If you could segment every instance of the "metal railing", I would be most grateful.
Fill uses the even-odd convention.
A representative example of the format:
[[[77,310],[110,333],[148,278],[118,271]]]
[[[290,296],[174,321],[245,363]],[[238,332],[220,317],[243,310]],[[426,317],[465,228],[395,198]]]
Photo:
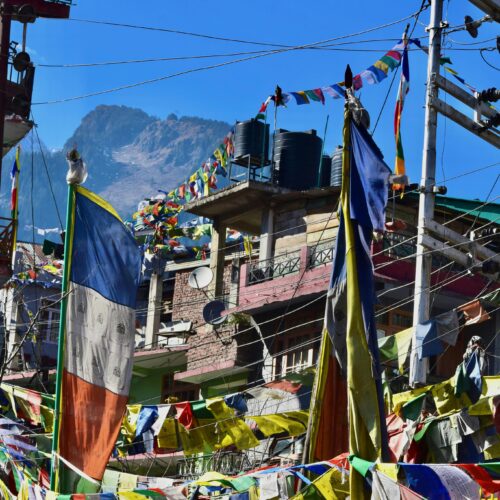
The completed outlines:
[[[254,466],[250,461],[247,455],[243,452],[236,452],[225,451],[221,452],[216,452],[209,456],[186,458],[177,463],[177,475],[181,478],[187,480],[195,479],[206,472],[211,471],[216,471],[222,474],[229,475],[235,475],[243,471],[251,470]]]
[[[331,263],[333,260],[334,248],[335,240],[333,239],[320,244],[309,249],[308,250],[308,262],[307,264],[308,268],[314,268],[322,265]]]
[[[416,261],[416,251],[417,253],[416,238],[406,242],[412,236],[405,234],[388,232],[384,234],[383,243],[383,254],[387,257],[396,260],[403,258],[407,261],[412,262]],[[432,267],[437,269],[451,263],[452,260],[437,252],[432,254]],[[453,271],[460,271],[465,269],[464,267],[455,262],[453,265]]]
[[[248,271],[248,284],[254,284],[281,277],[298,272],[300,268],[300,250],[292,252],[265,260],[249,264]]]

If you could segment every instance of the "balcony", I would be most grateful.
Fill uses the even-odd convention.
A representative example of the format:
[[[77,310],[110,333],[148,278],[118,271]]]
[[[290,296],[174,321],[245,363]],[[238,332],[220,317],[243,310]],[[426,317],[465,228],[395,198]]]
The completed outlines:
[[[300,251],[297,251],[288,253],[269,259],[248,264],[247,268],[248,276],[248,284],[251,285],[278,278],[291,274],[295,274],[299,272],[300,264]]]
[[[283,302],[295,297],[307,296],[322,292],[328,288],[331,271],[331,264],[333,257],[333,241],[329,240],[320,246],[309,247],[305,246],[299,250],[280,255],[264,261],[245,264],[241,267],[239,294],[239,305],[229,312],[250,312],[265,307],[269,308],[277,307]]]
[[[263,307],[271,309],[293,298],[298,298],[323,292],[328,289],[334,252],[335,240],[328,240],[316,246],[304,246],[299,250],[291,252],[262,261],[245,264],[241,267],[238,306],[228,312],[253,312]],[[415,280],[415,268],[416,240],[407,235],[395,233],[385,233],[383,241],[373,244],[372,251],[376,278],[388,282],[410,283]],[[442,288],[467,297],[475,296],[484,288],[486,281],[482,276],[464,274],[461,266],[436,252],[432,256],[432,270],[431,281],[433,286],[446,281]]]

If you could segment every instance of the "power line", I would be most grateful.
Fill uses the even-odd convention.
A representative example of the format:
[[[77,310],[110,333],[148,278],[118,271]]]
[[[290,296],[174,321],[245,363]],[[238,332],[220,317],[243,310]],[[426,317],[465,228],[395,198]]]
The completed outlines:
[[[261,41],[248,40],[218,36],[202,33],[192,32],[170,28],[149,26],[126,23],[121,23],[112,21],[75,18],[68,18],[69,21],[82,23],[108,26],[150,31],[167,33],[213,40],[252,45],[264,46],[280,48],[291,48],[292,46],[285,44]],[[412,18],[422,11],[421,10],[415,13],[398,20],[389,22],[374,28],[369,28],[359,32],[342,36],[336,39],[348,38],[371,32],[398,24]]]
[[[180,76],[193,73],[222,67],[242,62],[248,61],[281,53],[315,47],[330,42],[348,38],[359,35],[371,32],[403,22],[415,16],[417,14],[412,14],[404,18],[371,28],[355,33],[339,36],[316,42],[273,50],[263,54],[257,54],[234,60],[197,68],[193,68],[167,75],[120,86],[109,89],[89,93],[77,96],[47,101],[32,103],[32,105],[41,105],[61,103],[102,95],[119,91],[174,78]]]
[[[53,188],[52,181],[49,172],[44,152],[42,146],[40,138],[38,133],[37,126],[33,113],[31,112],[34,124],[33,128],[35,132],[37,138],[39,149],[41,154],[42,160],[47,177],[51,194],[54,204],[59,222],[59,226],[62,231],[63,225],[61,216]],[[35,244],[35,240],[33,238],[33,245]],[[33,223],[33,232],[34,230],[34,221]]]
[[[163,57],[123,60],[94,62],[84,63],[61,63],[57,64],[39,63],[34,64],[35,67],[54,69],[74,69],[92,67],[102,67],[118,65],[137,64],[146,63],[179,61],[205,59],[224,57],[233,57],[243,55],[276,53],[272,50],[262,50],[260,51],[249,51],[229,53],[167,57]],[[343,44],[328,44],[318,47],[311,47],[303,49],[294,49],[297,50],[304,50],[311,49],[331,51],[355,52],[368,53],[378,53],[388,49],[386,48],[349,48],[333,47],[336,45],[345,45]],[[494,47],[471,48],[472,49],[450,47],[446,50],[457,51],[487,51],[494,50]],[[408,52],[421,52],[421,49],[416,49],[408,48]],[[352,42],[346,42],[345,44],[361,43],[361,41],[354,41]],[[398,39],[390,39],[394,42]]]
[[[444,225],[448,225],[453,222],[469,215],[497,200],[500,196],[498,196],[490,200],[482,203],[465,213],[461,214],[450,220],[445,222]],[[417,237],[414,235],[392,245],[391,246],[373,254],[372,257],[385,253],[409,242]],[[450,181],[458,178],[496,165],[497,164],[491,164],[459,175],[449,179]],[[205,303],[205,298],[200,297],[200,301],[178,302],[172,305],[179,306],[187,304]],[[260,292],[277,288],[283,289],[283,285],[270,283],[271,286],[259,289]],[[374,267],[375,271],[394,263],[394,262],[380,264]],[[303,284],[312,282],[320,279],[324,279],[324,276],[319,276],[302,282]],[[416,252],[400,258],[400,260],[408,259],[416,256]],[[240,298],[248,293],[253,293],[251,289],[240,292]],[[60,297],[60,292],[55,293],[44,298]],[[491,221],[482,225],[481,229],[495,223],[495,221]],[[136,312],[147,312],[148,308],[136,309]],[[176,277],[174,276],[163,281],[175,281]],[[427,250],[425,254],[437,252],[435,250]],[[165,307],[163,305],[157,308],[159,311]],[[331,217],[323,219],[321,221],[328,221]],[[24,302],[26,303],[36,302],[34,300]],[[403,285],[408,286],[414,282]],[[289,286],[294,287],[295,283]],[[223,298],[223,295],[216,298]],[[320,237],[318,243],[322,241]],[[267,300],[267,296],[262,300]],[[459,246],[459,244],[453,246]],[[487,238],[488,236],[482,237]]]
[[[195,55],[180,56],[172,57],[161,57],[111,61],[84,63],[62,63],[58,64],[36,63],[34,66],[48,68],[75,68],[129,64],[155,62],[175,61],[223,57],[228,57],[244,55],[259,54],[273,51],[264,49],[255,51],[243,51],[226,53],[222,53]],[[346,45],[379,42],[398,42],[397,38],[385,38],[381,39],[355,40],[345,42],[333,43],[323,46],[313,47],[315,49],[323,49],[327,50],[331,47]],[[379,51],[379,49],[369,49],[375,51]]]
[[[483,52],[488,50],[489,51],[491,49],[480,49],[479,53],[484,62],[490,67],[498,71],[500,71],[500,68],[495,66],[485,59]]]
[[[372,137],[374,135],[386,104],[397,75],[399,72],[399,66],[393,73],[389,87],[387,91],[383,102],[380,110],[377,117],[375,124],[371,133]],[[422,0],[421,6],[419,11],[415,18],[413,26],[409,34],[408,39],[411,39],[414,31],[417,25],[420,14],[424,9],[425,4],[427,0]],[[404,50],[408,51],[407,43],[406,42]],[[409,26],[407,24],[407,29]],[[406,36],[406,30],[405,33]]]

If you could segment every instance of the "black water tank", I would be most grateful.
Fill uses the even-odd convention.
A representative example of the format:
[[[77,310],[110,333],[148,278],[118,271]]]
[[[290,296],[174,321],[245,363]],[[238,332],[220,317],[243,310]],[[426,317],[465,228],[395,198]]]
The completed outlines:
[[[330,185],[333,186],[341,187],[342,183],[342,161],[343,147],[338,145],[332,156],[331,171],[331,176]]]
[[[234,145],[234,162],[244,166],[248,165],[250,156],[250,164],[254,166],[259,166],[268,163],[269,157],[269,125],[255,119],[251,119],[247,121],[237,122],[235,126],[235,132],[233,141]]]
[[[319,165],[322,149],[322,141],[316,134],[316,130],[311,130],[307,132],[291,132],[281,129],[277,129],[275,134],[274,145],[274,153],[273,157],[275,173],[275,178],[278,185],[291,189],[298,190],[305,190],[317,187],[318,183]]]
[[[320,173],[320,187],[330,187],[331,176],[332,158],[328,155],[322,155],[322,163]]]

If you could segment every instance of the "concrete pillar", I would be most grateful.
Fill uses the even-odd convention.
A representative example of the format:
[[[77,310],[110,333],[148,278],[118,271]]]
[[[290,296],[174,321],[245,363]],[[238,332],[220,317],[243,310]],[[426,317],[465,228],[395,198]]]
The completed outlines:
[[[10,358],[20,341],[20,336],[17,330],[18,324],[22,324],[21,311],[21,307],[15,297],[14,290],[10,288],[8,295],[5,311],[6,332],[5,333],[7,337],[6,346],[6,359]],[[16,371],[22,368],[19,362],[19,356],[15,356],[7,366],[7,370],[12,370]]]
[[[210,269],[212,270],[214,278],[209,288],[213,298],[221,301],[222,297],[224,272],[224,266],[226,231],[226,226],[217,219],[214,219],[213,223],[212,232],[210,258]]]
[[[228,307],[234,307],[238,305],[239,301],[240,278],[241,270],[241,265],[240,258],[234,258],[232,262],[231,277],[229,300]]]
[[[269,207],[264,210],[262,217],[260,242],[259,249],[259,261],[264,261],[272,258],[273,252],[274,234],[274,209],[271,207]]]
[[[157,347],[158,342],[158,338],[157,334],[160,327],[160,320],[162,304],[163,284],[163,272],[153,272],[151,276],[148,300],[148,306],[146,327],[145,336],[145,346],[152,349]]]

